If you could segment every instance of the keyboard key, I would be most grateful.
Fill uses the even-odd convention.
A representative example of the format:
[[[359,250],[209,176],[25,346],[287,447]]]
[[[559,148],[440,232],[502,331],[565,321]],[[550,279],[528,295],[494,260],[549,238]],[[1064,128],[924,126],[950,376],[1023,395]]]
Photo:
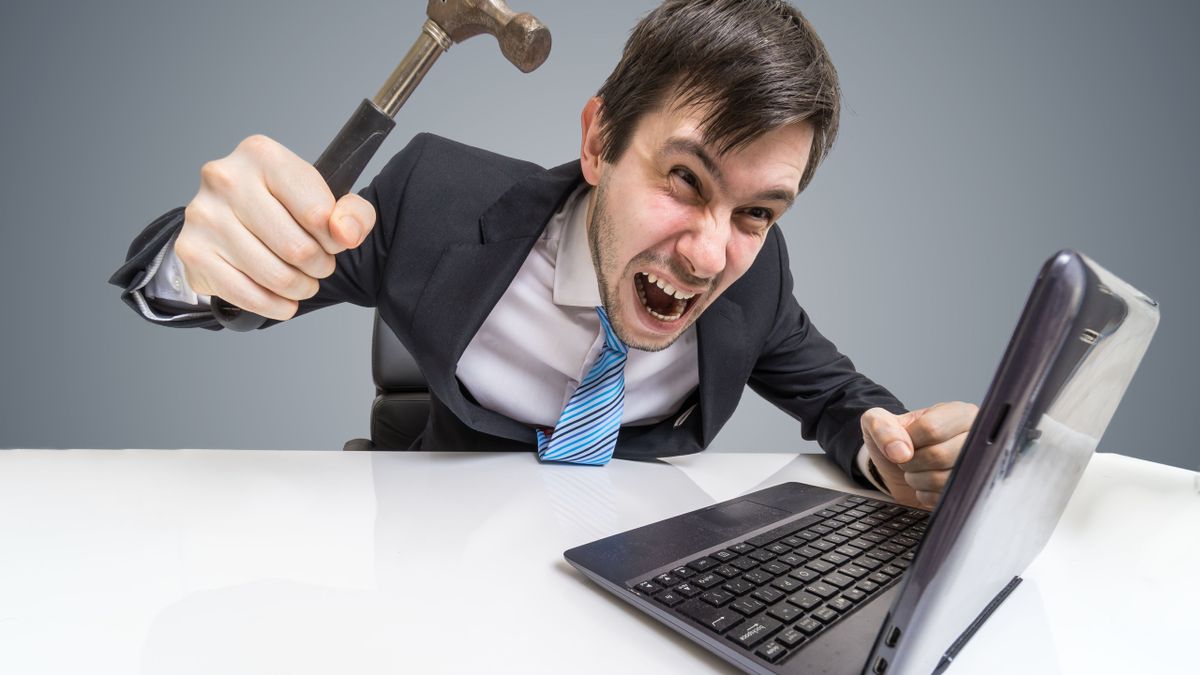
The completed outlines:
[[[825,536],[822,540],[838,545],[843,544],[849,540],[849,536],[839,534],[836,532]]]
[[[777,555],[766,549],[759,549],[748,554],[747,557],[760,562],[766,562],[775,558]]]
[[[684,583],[677,585],[674,590],[686,597],[692,597],[702,592],[701,589],[685,581]]]
[[[787,602],[780,602],[773,606],[768,611],[769,615],[786,623],[790,623],[800,617],[803,613],[801,609]]]
[[[810,568],[819,572],[824,573],[828,572],[834,569],[835,565],[829,562],[822,560],[814,560],[806,563],[806,567]]]
[[[827,575],[821,580],[840,589],[845,588],[854,584],[855,582],[854,578],[835,572],[835,573]]]
[[[872,572],[883,564],[878,560],[868,556],[863,556],[854,560],[853,563]]]
[[[852,563],[841,568],[837,571],[854,579],[859,579],[867,575],[870,571],[856,564]]]
[[[809,615],[827,624],[831,623],[837,619],[839,615],[837,611],[828,607],[823,607],[813,612]]]
[[[777,562],[788,565],[790,567],[797,567],[803,564],[806,559],[793,553],[790,553],[777,559]]]
[[[806,587],[805,591],[823,598],[829,598],[837,593],[837,589],[827,583],[821,582],[817,582]]]
[[[888,565],[879,570],[879,571],[890,576],[899,576],[903,571],[901,568],[894,565]]]
[[[794,553],[807,559],[818,558],[823,552],[810,546],[806,546],[793,552]]]
[[[850,561],[851,557],[834,552],[830,552],[821,557],[821,559],[835,565],[841,565]]]
[[[733,559],[737,554],[731,551],[725,550],[720,550],[711,554],[711,557],[721,562],[727,562]]]
[[[754,550],[755,547],[753,545],[743,542],[729,547],[729,550],[739,554],[744,554]]]
[[[787,546],[779,542],[766,547],[765,549],[777,555],[784,555],[790,552],[792,547]]]
[[[743,579],[734,579],[724,584],[723,589],[735,595],[743,595],[752,591],[755,587],[755,585]]]
[[[892,542],[902,546],[911,547],[917,545],[918,541],[914,539],[907,537],[900,536],[893,538]]]
[[[806,617],[795,624],[794,628],[809,636],[811,636],[822,629],[822,624],[811,617]]]
[[[809,529],[822,535],[828,534],[836,529],[823,525],[815,525]]]
[[[793,648],[804,642],[807,638],[799,631],[793,628],[790,628],[778,634],[775,639],[779,642],[788,647]]]
[[[780,543],[792,548],[796,548],[804,546],[807,540],[806,540],[794,535],[780,540]]]
[[[728,603],[734,599],[734,595],[721,590],[714,589],[703,594],[699,597],[707,603],[716,607],[720,607]]]
[[[911,565],[910,561],[900,558],[895,558],[890,564],[902,569],[906,569]]]
[[[792,571],[789,575],[789,577],[794,578],[802,582],[809,582],[816,581],[820,576],[820,572],[804,567]]]
[[[843,501],[851,504],[860,505],[864,504],[868,502],[867,498],[859,496],[848,496]]]
[[[845,515],[854,517],[856,519],[865,517],[869,514],[861,510],[856,509],[852,509],[845,512]]]
[[[882,548],[883,547],[868,552],[868,556],[884,562],[890,561],[894,556],[892,553],[886,550]]]
[[[864,550],[848,545],[843,545],[834,550],[835,552],[852,558],[863,554]]]
[[[648,595],[652,595],[663,589],[662,587],[650,581],[644,581],[636,585],[636,589]]]
[[[855,587],[868,593],[872,593],[876,591],[880,588],[879,584],[869,580],[861,580]]]
[[[731,561],[730,565],[743,571],[747,571],[758,566],[759,562],[748,557],[741,557]]]
[[[762,603],[749,597],[745,597],[735,601],[729,605],[731,608],[745,615],[749,616],[755,614],[766,606]]]
[[[687,567],[688,567],[697,572],[702,572],[716,565],[716,562],[709,558],[705,557],[687,563]]]
[[[782,645],[775,641],[771,641],[758,649],[755,653],[767,661],[773,663],[777,661],[787,653],[787,649]]]
[[[692,599],[679,606],[678,611],[708,628],[718,633],[723,633],[742,621],[742,617],[737,613],[726,608],[718,608],[696,599]]]
[[[683,580],[669,573],[663,573],[654,578],[654,581],[664,587],[671,587]]]
[[[850,600],[851,602],[856,603],[861,602],[867,595],[863,590],[855,588],[846,590],[843,593],[843,597]]]
[[[724,582],[724,578],[714,573],[710,572],[698,576],[689,581],[692,584],[706,590]]]
[[[681,566],[671,570],[670,574],[671,574],[682,579],[686,579],[694,576],[695,572],[689,569],[685,566]]]
[[[820,605],[823,601],[820,597],[807,593],[801,592],[788,597],[787,601],[805,610],[811,610]]]
[[[742,578],[747,580],[757,585],[761,585],[766,584],[773,580],[774,576],[759,569],[758,569],[745,573]]]
[[[790,571],[791,567],[774,561],[763,565],[761,569],[776,576],[786,574]]]
[[[660,593],[653,597],[655,600],[670,607],[672,607],[684,601],[685,599],[682,595],[673,590],[667,590],[666,592]]]
[[[877,583],[881,584],[885,584],[889,583],[891,579],[889,576],[877,571],[868,576],[868,579]]]
[[[714,569],[713,572],[725,578],[730,578],[737,577],[744,572],[740,569],[731,565],[725,564],[727,565],[722,565]]]
[[[829,518],[838,514],[833,511],[827,509],[817,512],[816,515],[822,518]]]
[[[787,594],[776,588],[768,586],[763,587],[752,593],[752,597],[766,604],[772,604],[784,598]],[[773,583],[778,583],[778,579],[777,581]]]
[[[811,547],[823,552],[829,551],[835,548],[835,544],[829,542],[824,540],[818,540],[810,543]]]
[[[782,577],[771,582],[771,586],[782,591],[789,593],[796,591],[802,588],[805,584],[790,577]]]
[[[766,617],[760,617],[756,619],[746,621],[729,633],[727,637],[748,650],[783,628],[782,623]]]
[[[839,597],[829,601],[828,606],[838,611],[843,613],[852,608],[853,604],[850,600],[844,597]]]

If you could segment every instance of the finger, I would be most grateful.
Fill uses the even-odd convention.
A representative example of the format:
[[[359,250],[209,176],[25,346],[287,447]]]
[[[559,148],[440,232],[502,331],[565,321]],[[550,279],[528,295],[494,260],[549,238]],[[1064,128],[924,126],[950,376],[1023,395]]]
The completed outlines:
[[[938,404],[926,409],[907,427],[907,431],[916,447],[932,446],[969,431],[978,409],[976,405],[960,402]]]
[[[330,232],[333,239],[346,248],[355,248],[361,244],[372,230],[376,220],[376,214],[374,206],[368,201],[355,193],[348,193],[337,202],[330,220]]]
[[[241,199],[232,204],[232,210],[236,218],[279,259],[314,279],[325,278],[332,274],[335,268],[334,254],[343,250],[339,245],[333,253],[295,220],[287,209],[269,194],[263,193],[260,199]]]
[[[916,491],[915,494],[919,502],[926,507],[930,509],[936,506],[941,497],[941,493],[922,491]]]
[[[224,260],[268,291],[287,299],[297,301],[309,298],[316,294],[319,289],[319,281],[283,261],[251,232],[239,225],[232,225],[224,235],[226,246],[221,255]]]
[[[940,492],[944,491],[946,483],[949,479],[951,472],[947,470],[944,471],[906,472],[904,475],[906,483],[915,490],[920,491],[941,493]]]
[[[326,182],[313,165],[300,158],[283,146],[272,142],[261,150],[266,158],[262,164],[262,176],[268,190],[297,223],[330,255],[335,255],[348,248],[334,238],[330,230],[330,221],[336,202]]]
[[[956,461],[968,434],[964,432],[946,441],[929,446],[922,447],[918,446],[912,459],[900,467],[907,472],[919,472],[952,469]]]
[[[873,446],[887,459],[895,464],[899,464],[909,461],[913,454],[913,445],[908,433],[898,417],[881,408],[873,408],[864,413],[861,419],[864,441]]]
[[[235,306],[271,319],[285,321],[293,317],[298,309],[298,303],[271,292],[255,282],[224,259],[217,257],[202,274],[206,284],[214,290],[214,294]]]

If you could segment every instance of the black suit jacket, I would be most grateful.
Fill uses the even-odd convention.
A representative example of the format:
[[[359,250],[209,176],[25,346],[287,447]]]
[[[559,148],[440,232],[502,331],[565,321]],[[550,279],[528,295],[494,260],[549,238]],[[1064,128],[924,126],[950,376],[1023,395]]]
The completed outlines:
[[[423,133],[415,137],[360,194],[377,208],[377,224],[362,246],[338,255],[335,274],[322,281],[318,295],[301,303],[299,314],[342,301],[375,308],[411,353],[429,382],[432,401],[430,420],[417,446],[423,449],[531,450],[536,436],[531,427],[479,406],[454,376],[458,360],[515,275],[551,217],[583,179],[578,160],[550,170]],[[707,446],[734,411],[746,385],[800,421],[802,438],[816,439],[848,474],[862,480],[852,463],[862,441],[858,417],[876,405],[898,413],[905,409],[889,392],[856,371],[852,363],[818,332],[794,298],[786,248],[779,228],[773,228],[750,269],[698,318],[699,386],[675,416],[654,425],[622,427],[614,456],[637,459],[695,453]],[[151,260],[183,223],[181,207],[157,219],[132,242],[126,262],[109,281],[123,288],[126,302],[137,310],[128,290],[137,286]],[[219,329],[215,320],[204,318],[166,325]]]

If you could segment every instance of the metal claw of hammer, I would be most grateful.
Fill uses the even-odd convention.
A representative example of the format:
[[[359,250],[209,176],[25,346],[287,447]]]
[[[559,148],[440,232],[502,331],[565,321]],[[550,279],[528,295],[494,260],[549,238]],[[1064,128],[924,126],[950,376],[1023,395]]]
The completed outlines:
[[[480,34],[495,35],[505,57],[524,73],[531,72],[544,63],[552,47],[549,29],[530,13],[517,13],[509,8],[504,0],[428,0],[427,19],[415,43],[373,99],[364,99],[348,121],[314,164],[337,200],[348,193],[395,124],[394,118],[437,59],[453,45]],[[215,296],[211,300],[212,314],[225,328],[240,332],[257,329],[266,322],[266,318],[232,305]]]

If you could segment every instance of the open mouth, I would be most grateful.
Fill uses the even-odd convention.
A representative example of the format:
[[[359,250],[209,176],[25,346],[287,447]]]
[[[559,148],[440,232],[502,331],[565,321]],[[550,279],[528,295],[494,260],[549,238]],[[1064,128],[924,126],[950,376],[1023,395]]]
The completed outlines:
[[[697,299],[698,293],[687,292],[676,289],[667,282],[651,274],[638,272],[634,276],[634,283],[637,294],[645,310],[656,319],[666,322],[673,322],[680,319]]]

